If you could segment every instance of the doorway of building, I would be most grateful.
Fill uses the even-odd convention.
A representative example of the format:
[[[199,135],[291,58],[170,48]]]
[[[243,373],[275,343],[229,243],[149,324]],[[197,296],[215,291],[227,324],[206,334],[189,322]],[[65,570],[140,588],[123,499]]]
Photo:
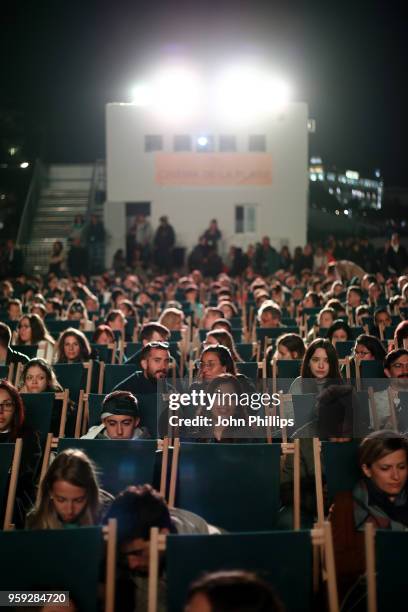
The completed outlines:
[[[150,218],[151,214],[151,202],[126,202],[126,257],[127,265],[132,268],[147,267],[151,254],[151,243],[153,236],[148,237],[151,232]],[[145,231],[140,232],[142,225]],[[142,236],[146,237],[145,241]]]

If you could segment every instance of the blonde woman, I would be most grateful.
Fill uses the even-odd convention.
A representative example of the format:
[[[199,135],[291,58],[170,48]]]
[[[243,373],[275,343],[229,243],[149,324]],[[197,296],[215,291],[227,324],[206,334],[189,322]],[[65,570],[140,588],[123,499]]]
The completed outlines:
[[[94,465],[83,451],[75,449],[68,449],[58,454],[50,465],[41,483],[39,494],[36,505],[27,517],[27,527],[31,529],[54,529],[71,527],[88,526],[99,524],[108,504],[114,498],[99,488]]]

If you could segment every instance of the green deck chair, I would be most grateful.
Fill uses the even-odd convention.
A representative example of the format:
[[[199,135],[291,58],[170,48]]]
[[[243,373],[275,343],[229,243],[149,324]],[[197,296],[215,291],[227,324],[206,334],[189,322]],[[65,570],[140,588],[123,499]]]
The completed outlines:
[[[93,460],[97,467],[102,488],[115,495],[130,485],[154,484],[157,444],[157,440],[101,440],[69,438],[59,439],[57,453],[69,448],[81,449]]]
[[[273,383],[273,392],[279,392],[288,393],[291,385],[294,379],[300,376],[300,372],[302,363],[302,360],[282,360],[273,360],[271,370],[269,370],[271,364],[267,364],[267,375],[272,377]]]
[[[236,362],[237,372],[244,375],[250,379],[254,382],[256,382],[258,375],[258,362]]]
[[[293,394],[292,399],[295,422],[294,427],[295,431],[310,421],[314,420],[316,416],[316,394],[312,393],[306,394],[306,393],[301,395]]]
[[[335,347],[337,354],[339,359],[343,359],[349,356],[351,356],[354,346],[355,342],[351,340],[348,341],[336,342]]]
[[[250,530],[254,528],[261,530],[272,529],[276,521],[280,505],[280,460],[281,448],[279,444],[253,443],[249,444],[207,443],[181,442],[178,460],[178,479],[175,483],[175,470],[172,471],[173,488],[170,492],[170,504],[197,513],[212,524],[230,531]],[[172,490],[177,494],[172,496]]]
[[[37,356],[38,346],[39,345],[30,345],[19,344],[15,345],[11,346],[12,349],[25,355],[31,360]]]
[[[298,531],[296,532],[274,532],[229,534],[214,536],[199,535],[177,536],[168,536],[166,546],[168,608],[169,612],[178,612],[183,609],[189,585],[206,572],[241,569],[254,572],[272,585],[284,604],[286,612],[304,612],[313,610],[312,565],[312,544],[310,531]],[[255,519],[252,528],[258,528]]]
[[[78,402],[81,392],[85,393],[90,392],[91,378],[89,375],[89,369],[91,366],[92,362],[87,363],[58,363],[54,364],[54,370],[58,380],[62,387],[69,390],[69,396],[71,401]]]
[[[83,527],[61,530],[17,531],[0,532],[0,548],[2,552],[0,560],[0,589],[9,591],[34,590],[46,591],[50,590],[67,591],[77,604],[80,612],[98,612],[99,608],[97,604],[100,571],[104,555],[104,543],[101,527]]]
[[[322,470],[324,470],[325,480],[327,488],[327,499],[329,505],[333,502],[336,494],[345,491],[352,491],[356,483],[360,477],[357,455],[358,451],[358,442],[354,440],[347,443],[325,442],[320,442],[317,438],[313,438],[315,467],[316,489],[318,520],[320,524],[324,518]]]
[[[366,542],[367,582],[368,608],[369,612],[407,612],[407,587],[406,570],[404,562],[408,554],[408,532],[385,530],[374,530],[372,524],[366,524],[365,532]]]
[[[118,384],[136,372],[135,364],[106,364],[102,369],[99,382],[98,392],[106,394],[111,392]]]
[[[39,433],[42,448],[44,449],[48,433],[52,431],[51,424],[54,407],[55,398],[55,394],[51,392],[46,392],[42,393],[23,393],[22,396],[25,408],[25,422],[35,431]]]
[[[252,343],[236,343],[236,348],[239,355],[244,361],[245,362],[250,362],[254,356],[254,348]],[[256,349],[255,352],[256,354]]]

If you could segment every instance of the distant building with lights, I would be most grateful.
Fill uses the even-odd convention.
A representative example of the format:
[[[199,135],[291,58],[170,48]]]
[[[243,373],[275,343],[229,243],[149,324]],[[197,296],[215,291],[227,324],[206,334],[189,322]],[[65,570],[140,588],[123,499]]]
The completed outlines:
[[[361,209],[382,209],[384,186],[380,171],[376,169],[372,178],[364,177],[357,171],[348,169],[346,170],[330,169],[324,165],[322,159],[318,157],[313,157],[310,159],[309,172],[309,180],[312,182],[319,182],[328,193],[336,198],[339,204],[339,208],[347,210],[350,205],[358,202]]]

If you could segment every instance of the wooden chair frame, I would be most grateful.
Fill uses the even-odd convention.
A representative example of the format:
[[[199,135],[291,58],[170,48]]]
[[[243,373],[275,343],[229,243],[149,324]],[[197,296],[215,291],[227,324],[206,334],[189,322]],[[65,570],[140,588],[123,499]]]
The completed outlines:
[[[377,612],[377,592],[376,569],[375,542],[375,529],[373,523],[366,521],[364,530],[365,540],[366,571],[367,587],[367,612]]]
[[[322,526],[313,528],[310,532],[314,558],[320,554],[322,560],[321,573],[322,580],[326,584],[328,600],[328,612],[339,612],[339,606],[335,566],[334,552],[330,522],[325,522]],[[159,554],[166,551],[167,535],[159,534],[159,529],[156,527],[151,529],[150,535],[149,552],[149,571],[148,594],[148,612],[157,612],[157,602],[159,567]],[[314,567],[314,584],[317,584],[319,579],[319,566]]]
[[[166,499],[166,488],[167,480],[169,445],[169,438],[165,438],[162,440],[157,440],[157,450],[162,450],[162,461],[160,479],[160,494]],[[58,440],[53,439],[52,434],[48,434],[42,463],[39,484],[37,492],[37,498],[38,498],[40,487],[49,465],[50,461],[51,450],[58,447]]]
[[[18,438],[15,443],[13,457],[10,474],[10,478],[7,495],[6,508],[3,525],[3,530],[12,530],[14,527],[12,523],[14,506],[15,502],[19,471],[21,460],[22,447],[23,443],[22,439]]]
[[[294,465],[294,487],[293,491],[294,495],[294,522],[293,526],[294,530],[299,530],[301,526],[301,502],[300,473],[300,445],[299,440],[296,440],[292,443],[285,442],[281,444],[281,454],[282,452],[281,462],[286,460],[286,456],[293,455]],[[169,490],[168,501],[169,508],[174,508],[175,504],[177,479],[179,463],[180,447],[181,447],[179,438],[175,438],[174,440]]]

